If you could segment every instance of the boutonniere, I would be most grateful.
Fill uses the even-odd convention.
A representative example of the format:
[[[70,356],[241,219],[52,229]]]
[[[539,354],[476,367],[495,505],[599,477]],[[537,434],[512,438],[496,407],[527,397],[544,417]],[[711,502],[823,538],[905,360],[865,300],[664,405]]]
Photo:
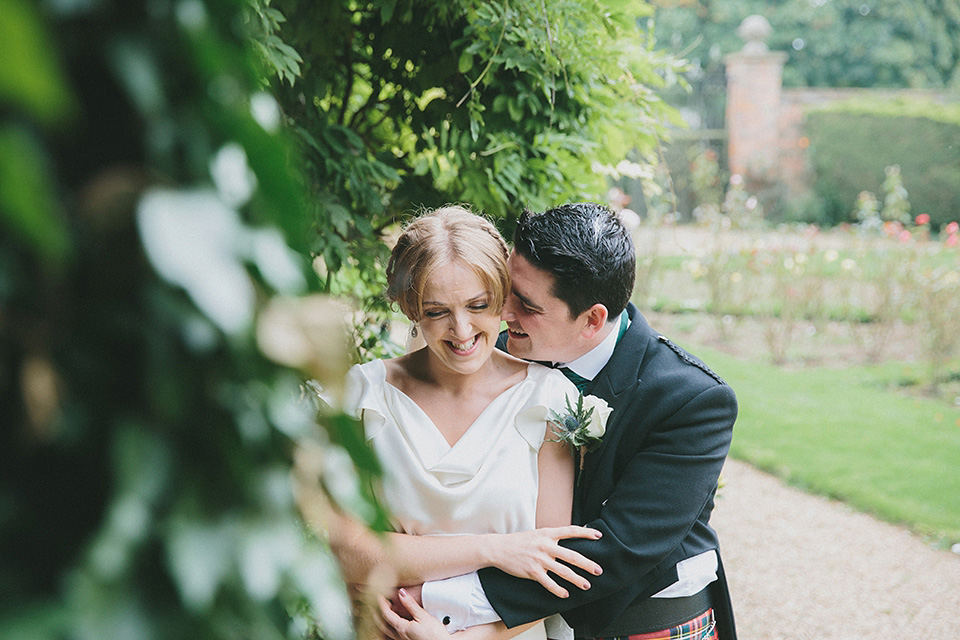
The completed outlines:
[[[566,412],[562,414],[552,411],[552,418],[548,420],[553,427],[554,442],[566,442],[574,452],[584,448],[588,452],[595,450],[599,446],[605,432],[607,420],[612,410],[604,400],[596,396],[580,393],[575,406],[571,404],[570,396],[566,397]]]

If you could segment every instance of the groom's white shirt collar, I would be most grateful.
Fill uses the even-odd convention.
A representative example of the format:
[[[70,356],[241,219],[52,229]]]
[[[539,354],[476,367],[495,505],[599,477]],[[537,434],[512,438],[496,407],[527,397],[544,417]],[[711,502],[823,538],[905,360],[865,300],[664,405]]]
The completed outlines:
[[[617,318],[612,324],[612,329],[598,345],[585,354],[568,363],[556,363],[556,367],[565,366],[577,374],[588,380],[593,380],[599,373],[611,358],[617,344],[621,324],[625,314],[619,314]]]

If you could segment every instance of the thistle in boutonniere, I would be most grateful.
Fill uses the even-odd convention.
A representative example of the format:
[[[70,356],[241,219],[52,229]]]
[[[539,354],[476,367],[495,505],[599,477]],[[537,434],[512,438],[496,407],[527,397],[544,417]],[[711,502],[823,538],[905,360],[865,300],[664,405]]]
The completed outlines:
[[[553,426],[554,442],[566,442],[575,452],[584,449],[588,452],[595,450],[599,445],[604,434],[608,417],[612,410],[604,400],[596,396],[590,395],[585,396],[581,393],[577,399],[575,407],[571,402],[570,397],[566,397],[566,412],[562,415],[552,410],[552,418],[548,421]]]

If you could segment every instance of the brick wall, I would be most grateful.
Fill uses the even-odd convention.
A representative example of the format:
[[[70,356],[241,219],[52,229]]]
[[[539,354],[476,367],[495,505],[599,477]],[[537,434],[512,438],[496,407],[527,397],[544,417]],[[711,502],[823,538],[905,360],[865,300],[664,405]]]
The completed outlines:
[[[781,81],[782,69],[788,55],[781,52],[768,52],[750,53],[742,52],[727,56],[727,101],[726,122],[728,137],[728,164],[730,171],[752,179],[767,181],[775,180],[778,174],[779,155],[777,145],[781,96]]]

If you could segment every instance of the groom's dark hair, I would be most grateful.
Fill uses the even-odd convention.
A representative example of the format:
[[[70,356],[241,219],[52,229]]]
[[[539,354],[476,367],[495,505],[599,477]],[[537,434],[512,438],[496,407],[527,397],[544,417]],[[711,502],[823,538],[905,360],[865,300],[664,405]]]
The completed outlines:
[[[553,294],[567,305],[573,319],[597,303],[601,303],[606,307],[611,320],[617,317],[628,304],[633,288],[636,272],[636,256],[630,232],[615,213],[605,206],[592,203],[574,203],[559,206],[538,214],[525,209],[519,219],[514,236],[514,249],[535,267],[554,275]]]

